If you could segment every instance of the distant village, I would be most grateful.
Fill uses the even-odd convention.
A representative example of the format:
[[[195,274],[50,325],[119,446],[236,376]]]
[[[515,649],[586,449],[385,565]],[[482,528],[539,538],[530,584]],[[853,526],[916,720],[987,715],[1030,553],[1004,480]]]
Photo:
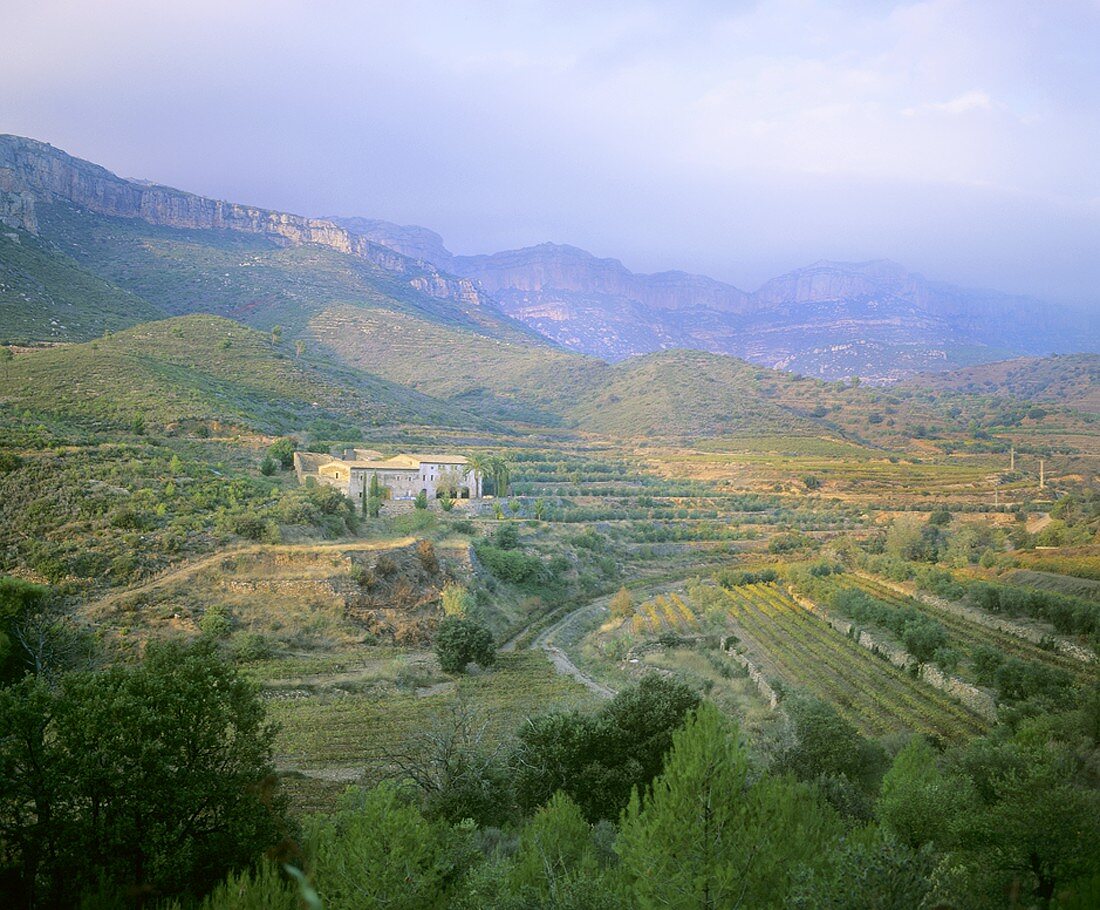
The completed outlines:
[[[318,483],[339,489],[361,508],[365,508],[375,477],[382,500],[390,501],[411,501],[423,493],[428,499],[477,500],[483,495],[483,476],[465,456],[450,454],[398,454],[388,458],[378,451],[360,448],[345,450],[342,457],[319,453],[299,452],[294,453],[294,468],[300,483],[312,478]]]

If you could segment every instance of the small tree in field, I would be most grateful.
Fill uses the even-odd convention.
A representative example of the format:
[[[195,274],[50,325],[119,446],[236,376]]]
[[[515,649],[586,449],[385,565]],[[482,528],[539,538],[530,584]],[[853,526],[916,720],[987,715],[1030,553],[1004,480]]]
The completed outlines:
[[[426,492],[422,489],[417,495],[414,501],[414,507],[419,510],[426,510],[428,507],[428,501]]]
[[[455,616],[448,616],[440,624],[436,637],[435,648],[442,669],[449,673],[462,673],[468,664],[473,662],[482,667],[489,667],[493,665],[496,657],[495,646],[491,632],[483,626],[475,622]]]
[[[634,611],[634,605],[633,598],[629,590],[624,586],[613,596],[610,602],[610,610],[613,617],[619,619],[624,619],[632,615]]]

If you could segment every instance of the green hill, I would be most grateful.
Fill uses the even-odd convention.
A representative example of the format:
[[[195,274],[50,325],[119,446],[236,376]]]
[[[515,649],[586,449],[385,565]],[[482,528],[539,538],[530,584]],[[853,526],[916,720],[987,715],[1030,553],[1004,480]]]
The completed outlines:
[[[1100,354],[1072,354],[1038,358],[1021,358],[979,365],[942,373],[922,374],[904,383],[906,388],[931,390],[937,392],[958,392],[973,396],[1001,396],[1029,402],[1059,405],[1094,414],[1100,414]]]
[[[909,427],[915,422],[933,424],[941,418],[932,405],[907,397],[898,399],[883,390],[822,381],[753,365],[729,356],[677,349],[610,364],[589,356],[482,336],[430,323],[408,315],[336,306],[316,316],[307,327],[308,336],[322,349],[343,361],[494,420],[572,427],[606,435],[699,438],[727,435],[792,434],[809,438],[841,437],[886,447],[904,445]]]
[[[598,387],[586,393],[569,412],[584,429],[605,434],[632,436],[717,436],[741,432],[750,434],[763,432],[812,434],[824,430],[820,423],[800,415],[790,408],[772,400],[763,388],[769,379],[786,380],[786,374],[777,374],[730,357],[685,350],[673,350],[626,360],[607,370]]]
[[[597,387],[611,368],[600,360],[547,347],[490,337],[469,331],[456,330],[404,314],[343,306],[331,308],[313,319],[308,328],[309,336],[340,360],[493,419],[555,426],[564,422],[571,403],[580,391]]]
[[[221,317],[197,315],[151,322],[96,341],[22,354],[0,369],[0,405],[10,413],[27,413],[93,428],[130,427],[139,415],[149,428],[167,428],[192,421],[240,426],[266,432],[291,432],[325,421],[349,428],[401,423],[485,426],[484,421],[417,392],[354,369],[333,365],[308,354],[298,358],[291,343],[274,344],[269,336]]]
[[[41,239],[24,231],[0,228],[0,342],[21,343],[36,341],[83,341],[102,335],[105,330],[115,331],[146,321],[163,317],[165,313],[143,299],[88,271]]]

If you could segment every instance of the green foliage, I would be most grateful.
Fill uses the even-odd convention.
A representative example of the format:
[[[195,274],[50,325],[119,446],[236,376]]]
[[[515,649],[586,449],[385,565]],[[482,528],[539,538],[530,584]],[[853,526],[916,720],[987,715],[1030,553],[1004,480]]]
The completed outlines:
[[[637,686],[624,690],[594,715],[579,713],[551,713],[532,718],[520,731],[512,762],[518,804],[525,811],[533,811],[560,789],[579,804],[587,820],[614,819],[626,805],[632,788],[646,786],[659,771],[675,731],[699,702],[698,695],[682,683],[649,673]]]
[[[449,673],[462,673],[471,662],[486,668],[492,666],[496,659],[495,645],[491,632],[476,622],[456,616],[446,616],[440,624],[435,637],[435,650],[443,670]]]
[[[887,629],[897,636],[907,651],[922,663],[930,661],[936,653],[947,645],[948,638],[946,629],[938,622],[910,606],[895,606],[878,599],[862,590],[847,588],[836,591],[830,599],[831,607],[857,622],[877,625]]]
[[[296,445],[294,439],[285,437],[278,440],[267,448],[267,455],[278,462],[283,469],[287,469],[291,467],[293,463],[293,456],[296,449]]]
[[[50,599],[51,593],[48,587],[31,583],[21,579],[8,576],[0,576],[0,685],[19,678],[27,668],[26,655],[20,653],[21,649],[16,643],[16,627],[34,614],[42,610]]]
[[[202,903],[201,910],[299,910],[298,889],[274,864],[264,859],[252,870],[245,869],[238,873],[230,873],[224,881],[218,884]]]
[[[916,850],[877,828],[873,828],[854,832],[843,840],[825,874],[810,875],[796,886],[787,904],[790,910],[838,910],[857,907],[863,910],[912,910],[926,906],[932,890],[938,855],[927,845]]]
[[[596,861],[591,841],[590,827],[577,804],[562,792],[558,792],[534,814],[522,831],[508,882],[511,892],[538,907],[548,902],[552,905],[558,903],[560,892],[568,888],[575,878],[596,875]]]
[[[467,617],[473,610],[476,605],[475,599],[466,588],[458,584],[447,582],[441,592],[441,602],[445,616],[453,616],[461,618]]]
[[[219,602],[208,606],[205,610],[199,624],[201,630],[204,635],[214,639],[221,639],[227,637],[232,630],[232,617],[227,607]]]
[[[758,571],[752,571],[728,569],[724,569],[714,574],[715,580],[723,587],[729,589],[748,585],[772,583],[776,581],[778,577],[777,572],[771,568]]]
[[[1100,604],[1050,591],[981,582],[973,582],[965,586],[966,596],[969,602],[978,607],[993,613],[1030,616],[1048,622],[1061,632],[1085,635],[1092,635],[1100,632]]]
[[[445,907],[473,852],[471,832],[439,821],[430,821],[391,784],[386,783],[367,791],[350,791],[341,810],[330,817],[315,817],[307,834],[310,876],[326,910],[428,910]]]
[[[884,778],[876,811],[882,824],[902,843],[914,849],[927,844],[943,843],[950,838],[950,832],[945,824],[945,810],[968,803],[971,798],[968,790],[962,782],[950,779],[939,769],[935,752],[923,737],[913,737],[896,758]]]
[[[675,737],[665,768],[644,798],[635,792],[624,815],[617,847],[632,905],[640,908],[677,907],[721,908],[735,906],[780,907],[794,876],[822,864],[841,830],[835,817],[809,787],[786,779],[767,778],[750,784],[748,755],[737,727],[709,703],[702,703]]]
[[[422,490],[415,496],[414,505],[415,509],[420,510],[426,510],[428,507],[428,502],[426,492]]]
[[[260,467],[261,474],[265,476],[271,476],[275,474],[278,469],[278,463],[274,458],[267,454],[261,462]]]
[[[825,778],[843,778],[868,793],[877,789],[879,778],[884,769],[886,758],[880,746],[866,739],[828,703],[807,696],[796,696],[784,700],[784,709],[790,722],[793,738],[777,757],[777,770],[790,773],[803,781],[816,781]]]
[[[502,549],[485,540],[474,543],[474,552],[481,563],[497,578],[516,584],[524,584],[539,580],[544,574],[544,566],[538,557],[515,549]]]
[[[66,676],[53,691],[31,678],[0,693],[0,863],[16,871],[23,891],[46,902],[68,903],[74,895],[105,880],[122,889],[146,890],[165,895],[204,892],[230,869],[248,863],[282,834],[283,800],[273,792],[271,759],[275,728],[267,723],[257,690],[218,656],[211,641],[188,646],[175,643],[151,645],[142,664]]]

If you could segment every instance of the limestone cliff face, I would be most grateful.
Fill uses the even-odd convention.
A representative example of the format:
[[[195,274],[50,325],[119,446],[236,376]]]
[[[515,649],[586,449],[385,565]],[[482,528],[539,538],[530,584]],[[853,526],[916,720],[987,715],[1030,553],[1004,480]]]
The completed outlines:
[[[262,235],[289,245],[316,244],[359,257],[388,272],[410,275],[410,283],[437,298],[453,299],[474,307],[489,303],[469,279],[444,275],[428,262],[417,261],[327,219],[316,219],[213,199],[159,185],[123,179],[99,166],[73,157],[43,142],[10,135],[0,135],[0,220],[35,232],[34,199],[66,201],[101,215],[140,219],[150,224],[183,229],[223,230]]]
[[[359,217],[348,218],[334,217],[329,220],[353,233],[364,237],[374,243],[390,248],[406,256],[426,262],[444,271],[452,272],[452,255],[445,245],[442,237],[434,231],[415,225],[400,225],[382,220]]]
[[[550,290],[600,295],[628,300],[660,310],[687,310],[704,308],[730,313],[745,312],[749,296],[733,286],[702,276],[673,271],[648,275],[631,272],[617,259],[598,258],[583,250],[567,245],[547,243],[533,247],[482,256],[454,257],[452,270],[476,279],[489,292],[509,290],[539,293]]]
[[[0,167],[0,224],[25,230],[33,234],[38,234],[38,227],[33,196],[24,189],[13,173]]]

